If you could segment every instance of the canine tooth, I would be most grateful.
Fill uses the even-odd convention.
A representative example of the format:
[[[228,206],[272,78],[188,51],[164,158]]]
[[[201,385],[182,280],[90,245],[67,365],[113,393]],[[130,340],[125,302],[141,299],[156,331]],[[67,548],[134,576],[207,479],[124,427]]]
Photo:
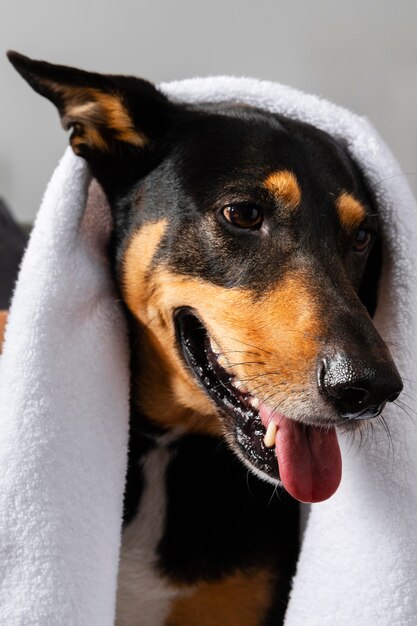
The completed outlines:
[[[267,448],[272,448],[275,444],[276,435],[277,431],[277,427],[275,423],[274,422],[270,422],[267,429],[264,439],[264,443]]]

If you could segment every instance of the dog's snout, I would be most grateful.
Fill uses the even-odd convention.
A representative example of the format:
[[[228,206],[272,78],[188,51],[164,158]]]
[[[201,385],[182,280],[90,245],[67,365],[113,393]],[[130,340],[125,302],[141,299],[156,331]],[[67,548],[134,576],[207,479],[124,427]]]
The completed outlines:
[[[395,366],[392,362],[375,363],[359,358],[350,356],[343,352],[338,352],[330,357],[321,358],[318,369],[318,384],[321,391],[331,403],[342,418],[351,420],[368,419],[379,415],[387,401],[393,401],[397,398],[403,387],[401,379]]]

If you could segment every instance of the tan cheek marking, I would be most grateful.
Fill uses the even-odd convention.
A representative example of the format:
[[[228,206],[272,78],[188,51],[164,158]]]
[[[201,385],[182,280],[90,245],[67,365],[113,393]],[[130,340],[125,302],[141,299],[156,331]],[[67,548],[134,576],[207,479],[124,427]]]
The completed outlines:
[[[279,364],[279,374],[288,383],[300,386],[306,382],[318,352],[319,336],[323,334],[323,324],[319,318],[318,308],[312,288],[308,283],[307,278],[301,273],[295,272],[287,275],[284,281],[257,303],[257,314],[262,321],[261,330],[259,340],[261,347],[274,353],[265,358],[272,364],[275,358]]]
[[[4,339],[5,329],[7,323],[8,315],[8,311],[0,311],[0,354],[2,351],[3,343]]]
[[[255,569],[250,572],[239,572],[218,582],[197,584],[195,591],[191,594],[174,601],[170,614],[167,620],[167,626],[259,626],[265,618],[266,613],[272,601],[273,580],[268,570]]]
[[[301,201],[301,190],[296,177],[294,173],[288,170],[282,170],[270,174],[264,182],[264,187],[279,200],[281,200],[288,207],[294,209],[298,207]]]
[[[125,302],[139,323],[140,374],[134,380],[135,389],[140,400],[140,406],[145,412],[161,425],[171,427],[180,426],[194,432],[216,435],[222,434],[218,420],[213,419],[213,408],[208,398],[197,389],[195,384],[184,370],[184,366],[176,351],[176,343],[171,319],[172,310],[161,302],[160,291],[176,291],[179,277],[174,275],[173,280],[166,285],[160,275],[160,270],[150,271],[151,263],[167,227],[167,219],[144,226],[132,237],[125,253],[123,263],[123,280],[122,289]]]
[[[336,206],[339,219],[343,227],[347,230],[352,230],[358,227],[363,221],[366,215],[366,210],[362,204],[350,194],[346,192],[342,192],[336,200]]]
[[[131,238],[124,254],[122,271],[123,277],[123,292],[126,303],[135,315],[143,315],[143,311],[149,298],[149,294],[152,288],[152,284],[149,279],[149,272],[152,260],[162,239],[167,227],[167,219],[157,221],[146,224],[137,231]]]
[[[299,383],[304,371],[310,367],[310,361],[317,355],[317,338],[322,332],[314,296],[303,275],[295,272],[288,275],[276,288],[259,300],[254,300],[252,291],[241,289],[225,289],[201,280],[175,275],[165,268],[160,268],[155,277],[158,287],[156,296],[158,300],[157,308],[163,312],[167,312],[167,321],[174,307],[185,305],[194,306],[200,313],[212,336],[225,351],[245,350],[245,343],[259,348],[259,360],[272,365],[275,361],[280,361],[280,371],[285,374],[286,379]],[[238,361],[236,352],[231,362]],[[241,361],[251,360],[242,356]],[[233,369],[239,373],[239,365]],[[247,353],[252,352],[248,346]]]
[[[158,266],[148,281],[136,285],[127,297],[129,307],[146,329],[146,347],[143,354],[149,365],[142,369],[141,382],[141,400],[143,408],[165,426],[180,426],[195,432],[223,433],[212,403],[196,382],[178,354],[172,321],[172,311],[179,306],[193,306],[200,313],[210,334],[220,346],[237,377],[243,380],[263,375],[262,382],[269,385],[269,391],[288,395],[288,391],[301,389],[314,380],[315,364],[319,348],[319,337],[323,330],[315,300],[304,276],[295,272],[262,299],[254,300],[252,291],[240,289],[225,289],[196,278],[175,274],[167,266]],[[256,391],[257,385],[252,384],[248,389]],[[164,380],[164,389],[160,388]]]

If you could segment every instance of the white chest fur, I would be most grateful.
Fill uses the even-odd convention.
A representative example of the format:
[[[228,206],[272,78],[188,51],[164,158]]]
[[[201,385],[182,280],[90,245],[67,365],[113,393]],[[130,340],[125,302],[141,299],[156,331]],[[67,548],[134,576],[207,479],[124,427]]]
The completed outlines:
[[[122,542],[118,589],[116,626],[163,626],[170,609],[172,601],[180,592],[159,575],[156,566],[156,550],[164,529],[166,510],[166,491],[165,476],[170,457],[169,449],[162,447],[157,447],[149,452],[142,460],[142,469],[144,477],[144,487],[138,514],[124,532]]]

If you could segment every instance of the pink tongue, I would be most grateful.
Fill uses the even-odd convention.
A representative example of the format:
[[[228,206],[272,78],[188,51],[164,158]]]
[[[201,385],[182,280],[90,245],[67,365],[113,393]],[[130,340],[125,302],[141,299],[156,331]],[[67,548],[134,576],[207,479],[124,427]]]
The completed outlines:
[[[284,416],[280,416],[277,420],[278,430],[275,442],[281,480],[286,490],[296,499],[303,502],[319,502],[327,499],[333,495],[340,484],[342,467],[340,450],[335,429],[326,430],[310,426],[306,427]]]

